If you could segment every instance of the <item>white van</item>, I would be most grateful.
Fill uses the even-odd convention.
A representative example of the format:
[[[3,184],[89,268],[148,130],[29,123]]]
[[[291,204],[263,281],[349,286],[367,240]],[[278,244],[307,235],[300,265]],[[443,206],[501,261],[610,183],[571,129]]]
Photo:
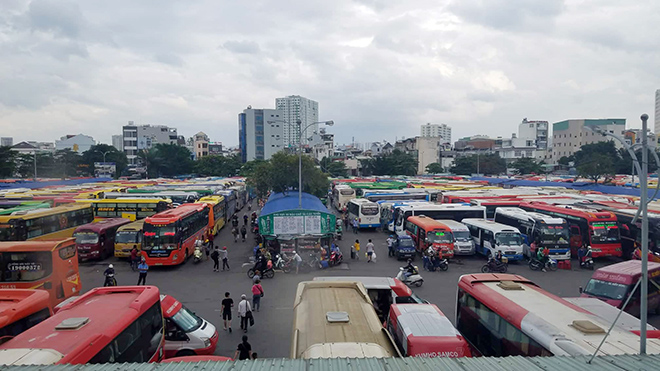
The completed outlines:
[[[449,227],[453,235],[454,239],[454,255],[473,255],[476,253],[475,248],[475,244],[471,236],[468,228],[463,224],[459,222],[453,220],[447,219],[439,219],[438,221],[444,224]]]
[[[467,226],[474,241],[477,252],[486,256],[494,255],[498,250],[510,261],[523,260],[523,238],[517,228],[484,219],[463,219],[461,222]]]
[[[160,295],[161,305],[162,310],[165,321],[165,335],[164,358],[198,355],[211,355],[215,352],[218,340],[218,334],[215,327],[207,321],[201,318],[181,304],[178,300],[168,295]]]

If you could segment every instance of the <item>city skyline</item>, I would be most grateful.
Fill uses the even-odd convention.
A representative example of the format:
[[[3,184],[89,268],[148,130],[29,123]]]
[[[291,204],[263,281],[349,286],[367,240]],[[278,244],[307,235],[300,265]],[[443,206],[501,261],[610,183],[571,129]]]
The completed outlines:
[[[273,108],[273,99],[294,94],[310,98],[323,107],[319,120],[333,120],[336,143],[362,142],[408,136],[426,122],[442,122],[454,127],[453,138],[477,134],[504,136],[515,131],[522,117],[553,122],[584,117],[625,117],[630,128],[638,128],[641,113],[654,114],[656,56],[653,14],[660,4],[605,4],[595,1],[579,2],[523,3],[462,1],[399,3],[361,0],[325,3],[281,4],[276,8],[247,3],[183,4],[169,1],[107,4],[80,1],[18,0],[3,4],[0,53],[7,68],[0,70],[0,135],[21,140],[51,141],[65,134],[85,134],[107,144],[126,121],[175,127],[187,137],[201,131],[231,147],[239,144],[235,115],[247,106]]]

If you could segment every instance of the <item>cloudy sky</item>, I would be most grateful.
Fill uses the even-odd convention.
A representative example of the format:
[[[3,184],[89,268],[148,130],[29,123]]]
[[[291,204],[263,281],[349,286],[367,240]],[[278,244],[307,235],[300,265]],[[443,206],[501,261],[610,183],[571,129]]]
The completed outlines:
[[[92,0],[0,0],[0,135],[20,140],[52,141],[66,134],[85,133],[107,144],[129,119],[141,124],[164,124],[177,127],[180,134],[190,136],[200,130],[229,146],[238,144],[237,115],[247,106],[273,108],[276,97],[297,94],[319,101],[321,120],[335,120],[334,132],[338,143],[362,142],[418,135],[422,123],[446,123],[453,127],[453,139],[473,134],[510,135],[524,117],[554,122],[569,118],[627,117],[629,126],[639,127],[639,115],[645,111],[653,117],[655,88],[659,88],[660,56],[660,1],[583,0],[567,1],[541,0],[325,0],[248,1]]]

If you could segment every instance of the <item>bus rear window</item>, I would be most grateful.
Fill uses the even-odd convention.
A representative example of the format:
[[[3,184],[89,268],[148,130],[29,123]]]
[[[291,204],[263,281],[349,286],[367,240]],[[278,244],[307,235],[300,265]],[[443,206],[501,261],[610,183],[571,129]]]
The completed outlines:
[[[50,252],[4,252],[0,254],[1,282],[8,282],[35,281],[49,276],[52,272],[52,257]]]
[[[354,193],[353,189],[344,189],[340,190],[341,195],[353,195]]]
[[[138,231],[120,231],[116,233],[115,243],[138,243],[141,241],[139,240],[140,232]]]
[[[378,206],[372,205],[363,205],[361,209],[361,213],[364,215],[377,215],[378,213]]]

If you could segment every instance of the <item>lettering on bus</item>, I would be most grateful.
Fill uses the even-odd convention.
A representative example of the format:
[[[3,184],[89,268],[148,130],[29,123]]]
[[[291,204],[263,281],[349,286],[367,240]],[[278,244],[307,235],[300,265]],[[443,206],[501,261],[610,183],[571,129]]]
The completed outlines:
[[[18,263],[11,263],[7,264],[7,270],[12,271],[41,271],[43,266],[39,263],[33,262],[20,262]]]
[[[0,289],[15,289],[18,287],[15,285],[0,285]]]
[[[75,285],[78,285],[79,281],[79,276],[76,272],[76,274],[69,276],[66,278],[66,282],[71,283]]]
[[[166,313],[169,317],[173,311],[178,307],[179,303],[178,301],[174,301],[174,302],[166,311]]]
[[[459,353],[455,351],[446,351],[442,352],[429,352],[419,353],[415,355],[413,357],[430,358],[439,357],[456,358],[460,357]]]

